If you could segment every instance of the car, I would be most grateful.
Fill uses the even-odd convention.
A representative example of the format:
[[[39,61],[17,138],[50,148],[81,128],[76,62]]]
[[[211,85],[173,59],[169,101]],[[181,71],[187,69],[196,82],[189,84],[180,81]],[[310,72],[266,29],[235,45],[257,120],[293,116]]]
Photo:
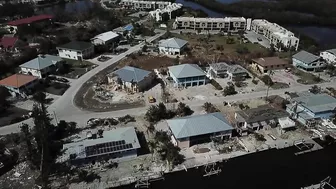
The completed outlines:
[[[149,96],[148,99],[149,103],[155,103],[156,101],[156,100],[153,96]]]
[[[56,78],[56,80],[64,83],[68,83],[70,81],[64,78]]]
[[[259,36],[257,39],[258,41],[262,41],[262,40]]]
[[[50,75],[46,77],[50,80],[56,80],[57,78],[57,77],[53,75]]]

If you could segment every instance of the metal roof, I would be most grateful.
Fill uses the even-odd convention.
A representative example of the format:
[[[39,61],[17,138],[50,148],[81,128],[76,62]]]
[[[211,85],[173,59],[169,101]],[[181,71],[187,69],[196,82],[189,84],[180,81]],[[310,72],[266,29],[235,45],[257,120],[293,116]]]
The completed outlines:
[[[216,71],[227,71],[229,68],[230,67],[227,63],[223,62],[218,62],[220,63],[214,63],[210,64],[210,67]]]
[[[175,137],[175,138],[179,139],[188,137],[201,135],[232,130],[233,130],[233,128],[221,113],[217,112],[215,113],[201,115],[197,115],[179,118],[175,119],[167,120],[167,122],[171,130]]]
[[[64,60],[60,57],[51,55],[39,55],[38,57],[29,61],[25,63],[20,65],[20,67],[28,68],[37,70],[41,70],[52,65],[54,65],[58,62]]]
[[[231,65],[228,70],[228,73],[234,74],[247,73],[247,72],[242,66],[238,65]]]
[[[102,144],[115,141],[120,141],[124,140],[126,144],[132,144],[132,148],[128,148],[127,150],[134,149],[138,149],[141,147],[136,134],[134,127],[123,127],[119,128],[113,129],[107,131],[103,131],[103,137],[101,138],[91,139],[87,139],[86,135],[82,138],[77,140],[76,142],[68,143],[64,144],[63,146],[63,150],[65,150],[64,157],[67,160],[71,154],[76,154],[76,159],[80,159],[85,158],[87,157],[87,153],[85,151],[85,147],[96,146],[94,145]],[[98,155],[102,155],[101,152],[100,154],[96,154]]]
[[[172,74],[177,78],[195,77],[196,76],[205,76],[205,74],[204,72],[198,65],[194,64],[183,64],[179,65],[168,67],[169,70],[171,74]]]
[[[25,24],[30,24],[34,22],[41,21],[54,18],[54,16],[46,14],[42,14],[44,15],[38,15],[26,18],[16,20],[8,22],[7,24],[11,26],[17,26]]]
[[[99,39],[105,42],[115,38],[119,36],[117,33],[110,31],[106,32],[105,32],[98,35],[91,39],[91,40],[98,39]]]
[[[334,55],[336,55],[336,49],[329,49],[327,50],[326,51]]]
[[[18,88],[26,85],[27,84],[32,82],[33,81],[38,79],[39,78],[31,75],[19,74],[15,74],[1,80],[0,81],[0,86],[4,86]]]
[[[81,41],[72,41],[70,42],[69,43],[58,46],[57,48],[67,49],[74,50],[83,51],[92,47],[94,46],[90,43]]]
[[[160,41],[159,43],[159,47],[177,48],[179,48],[179,49],[186,45],[188,42],[188,41],[177,38],[168,38],[170,39],[165,39]]]
[[[119,69],[112,73],[112,75],[117,75],[122,81],[129,82],[135,82],[137,83],[141,81],[146,77],[147,77],[152,73],[149,71],[133,67],[127,66],[124,67],[120,69]]]
[[[333,111],[336,107],[336,99],[333,97],[326,94],[312,94],[312,93],[309,95],[303,95],[299,97],[293,98],[292,101],[300,103],[299,104],[299,106],[303,106],[311,111],[315,113],[320,112]]]
[[[298,54],[293,55],[293,59],[294,58],[303,62],[307,64],[309,64],[316,61],[320,59],[320,57],[310,53],[306,51],[303,51],[303,50],[297,53]]]

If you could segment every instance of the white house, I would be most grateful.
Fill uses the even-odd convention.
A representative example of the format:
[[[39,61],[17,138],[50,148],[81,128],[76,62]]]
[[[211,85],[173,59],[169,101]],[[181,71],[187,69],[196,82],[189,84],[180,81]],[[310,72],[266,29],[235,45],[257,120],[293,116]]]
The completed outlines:
[[[149,15],[157,21],[162,21],[163,19],[162,15],[165,14],[169,15],[168,16],[168,19],[170,19],[174,18],[176,14],[174,14],[174,12],[182,8],[184,6],[180,3],[174,3],[170,5],[169,5],[166,7],[162,9],[157,9],[153,11],[151,11],[150,10]]]
[[[158,44],[159,49],[159,53],[165,54],[176,55],[180,55],[183,51],[187,45],[188,43],[188,41],[177,38],[168,38],[170,39],[166,39],[159,41],[159,46]]]
[[[334,64],[336,63],[336,49],[328,49],[330,50],[326,50],[320,53],[320,58],[321,56],[323,60],[324,59],[327,63]]]
[[[63,62],[65,62],[61,57],[50,55],[38,55],[38,57],[27,62],[21,65],[20,64],[21,71],[22,73],[39,77],[40,78],[41,78],[45,77],[54,72],[60,67],[61,67]]]
[[[116,33],[111,31],[107,31],[109,32],[102,33],[96,36],[91,39],[91,43],[95,45],[105,45],[110,44],[116,41],[119,37],[120,36]]]
[[[38,82],[38,77],[33,76],[29,75],[19,74],[15,74],[1,80],[0,81],[0,86],[2,86],[6,87],[13,96],[18,95],[23,96],[21,97],[26,97],[27,94],[31,92],[31,91]]]
[[[149,71],[133,67],[127,66],[124,67],[113,72],[107,76],[108,82],[108,83],[117,84],[121,85],[124,89],[128,89],[132,91],[137,92],[143,91],[151,85],[154,78],[154,73]]]
[[[176,87],[185,87],[196,86],[205,85],[206,83],[206,75],[204,71],[196,64],[183,64],[179,65],[173,66],[168,67],[168,71],[169,75],[173,79],[175,88]]]
[[[85,42],[77,41],[73,41],[71,42],[57,47],[58,52],[60,57],[65,58],[71,59],[78,60],[82,61],[83,59],[88,58],[94,54],[94,48],[93,44]]]

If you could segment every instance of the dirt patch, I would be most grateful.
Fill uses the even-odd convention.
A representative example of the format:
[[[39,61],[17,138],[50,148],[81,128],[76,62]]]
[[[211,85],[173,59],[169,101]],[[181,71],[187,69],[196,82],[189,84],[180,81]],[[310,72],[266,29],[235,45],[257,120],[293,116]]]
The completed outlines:
[[[175,65],[174,59],[166,56],[162,56],[142,55],[136,55],[134,54],[125,59],[120,62],[118,68],[120,68],[126,66],[131,66],[139,68],[146,70],[152,70],[164,67],[172,66]]]

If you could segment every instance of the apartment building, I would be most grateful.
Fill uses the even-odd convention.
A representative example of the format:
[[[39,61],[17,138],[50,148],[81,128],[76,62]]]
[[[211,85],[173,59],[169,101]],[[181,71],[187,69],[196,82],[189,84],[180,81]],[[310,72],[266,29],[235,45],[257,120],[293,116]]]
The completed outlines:
[[[279,43],[284,44],[282,45],[287,48],[294,47],[296,51],[298,48],[299,43],[299,39],[293,35],[295,34],[276,23],[272,23],[266,20],[262,19],[254,19],[251,23],[251,30],[258,34],[260,34],[264,36],[269,40],[270,44],[273,44],[277,49]]]
[[[243,17],[236,17],[214,18],[206,18],[184,17],[177,17],[174,23],[173,24],[173,28],[176,29],[183,29],[204,30],[217,31],[230,32],[237,32],[240,30],[246,30],[247,24],[247,20],[250,20]]]
[[[157,21],[162,21],[163,19],[163,14],[167,14],[169,19],[171,19],[177,16],[176,11],[182,9],[183,5],[180,3],[174,3],[170,5],[169,5],[162,9],[158,9],[149,12],[149,15]]]
[[[148,1],[130,0],[121,0],[120,3],[120,5],[130,8],[137,9],[148,9],[152,10],[159,9],[163,9],[167,7],[169,5],[171,5],[171,2],[157,1]]]

